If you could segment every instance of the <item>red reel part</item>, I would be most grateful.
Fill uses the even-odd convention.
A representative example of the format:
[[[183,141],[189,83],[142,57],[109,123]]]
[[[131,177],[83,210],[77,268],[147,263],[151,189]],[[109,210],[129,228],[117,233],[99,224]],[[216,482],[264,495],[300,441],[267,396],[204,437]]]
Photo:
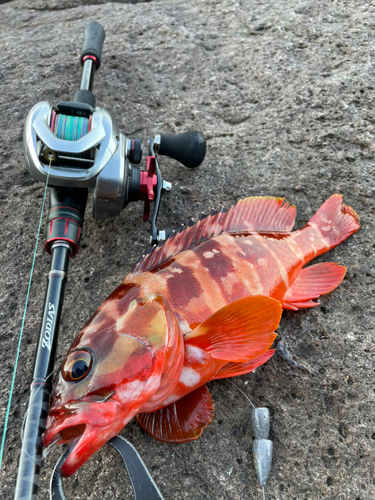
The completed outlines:
[[[154,191],[157,185],[156,165],[156,161],[154,156],[147,156],[147,171],[141,171],[140,188],[139,198],[145,202],[144,205],[143,220],[147,221],[149,216],[150,210],[150,203],[154,198]]]

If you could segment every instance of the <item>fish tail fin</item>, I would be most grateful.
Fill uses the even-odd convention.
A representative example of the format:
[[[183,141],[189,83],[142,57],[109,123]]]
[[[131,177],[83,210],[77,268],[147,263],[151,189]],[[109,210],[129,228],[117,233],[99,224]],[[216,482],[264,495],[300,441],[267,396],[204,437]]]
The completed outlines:
[[[346,239],[360,228],[360,221],[359,217],[351,207],[347,206],[342,203],[342,195],[334,194],[322,205],[306,225],[317,229],[328,244],[329,248],[333,248]]]

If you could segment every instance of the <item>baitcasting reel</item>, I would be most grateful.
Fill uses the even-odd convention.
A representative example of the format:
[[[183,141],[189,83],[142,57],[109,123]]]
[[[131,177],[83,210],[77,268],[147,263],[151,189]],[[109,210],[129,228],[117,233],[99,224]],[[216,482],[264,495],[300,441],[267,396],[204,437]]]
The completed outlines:
[[[171,190],[171,184],[163,180],[155,154],[165,155],[175,159],[189,168],[194,168],[200,165],[204,159],[206,148],[205,139],[201,133],[194,131],[174,136],[159,135],[149,140],[147,163],[147,170],[141,170],[138,166],[142,158],[142,145],[140,139],[130,139],[121,133],[116,122],[106,110],[95,107],[95,98],[92,92],[95,71],[99,69],[104,38],[104,30],[98,23],[92,22],[86,26],[81,59],[83,70],[80,90],[76,93],[72,102],[61,101],[54,107],[48,102],[40,102],[33,107],[27,118],[24,133],[24,146],[28,170],[34,179],[45,183],[48,175],[48,185],[53,187],[94,188],[93,205],[93,216],[98,219],[117,215],[131,202],[140,200],[144,201],[144,210],[143,219],[147,221],[150,211],[150,202],[154,201],[151,242],[154,244],[168,236],[165,231],[157,232],[156,223],[162,192]]]

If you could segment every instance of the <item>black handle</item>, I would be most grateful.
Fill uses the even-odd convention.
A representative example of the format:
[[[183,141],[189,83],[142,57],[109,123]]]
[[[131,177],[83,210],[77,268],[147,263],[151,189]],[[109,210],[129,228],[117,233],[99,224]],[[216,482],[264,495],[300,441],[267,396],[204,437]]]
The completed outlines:
[[[206,153],[206,142],[202,134],[197,131],[192,131],[172,136],[165,135],[161,135],[160,144],[158,151],[159,154],[167,156],[176,160],[190,168],[198,167],[203,161]]]
[[[94,21],[87,24],[85,28],[83,44],[81,54],[81,62],[83,65],[83,58],[86,56],[91,56],[95,57],[97,61],[96,66],[96,70],[100,68],[103,44],[105,37],[105,32],[102,26]]]

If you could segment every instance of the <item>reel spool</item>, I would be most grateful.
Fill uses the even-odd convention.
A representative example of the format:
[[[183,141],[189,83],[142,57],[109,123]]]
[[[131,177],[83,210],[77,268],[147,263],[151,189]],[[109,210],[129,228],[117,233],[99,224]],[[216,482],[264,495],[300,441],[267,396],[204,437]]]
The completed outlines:
[[[88,118],[79,116],[65,115],[57,112],[57,110],[53,110],[51,120],[50,127],[53,133],[60,139],[71,141],[75,141],[80,139],[90,132],[91,128],[92,115]],[[91,149],[79,155],[70,157],[62,157],[65,161],[67,165],[74,167],[78,163],[74,160],[85,158],[93,163],[95,158],[95,150]],[[52,161],[56,161],[56,156],[52,150],[44,149],[44,158],[49,162],[52,157]]]

